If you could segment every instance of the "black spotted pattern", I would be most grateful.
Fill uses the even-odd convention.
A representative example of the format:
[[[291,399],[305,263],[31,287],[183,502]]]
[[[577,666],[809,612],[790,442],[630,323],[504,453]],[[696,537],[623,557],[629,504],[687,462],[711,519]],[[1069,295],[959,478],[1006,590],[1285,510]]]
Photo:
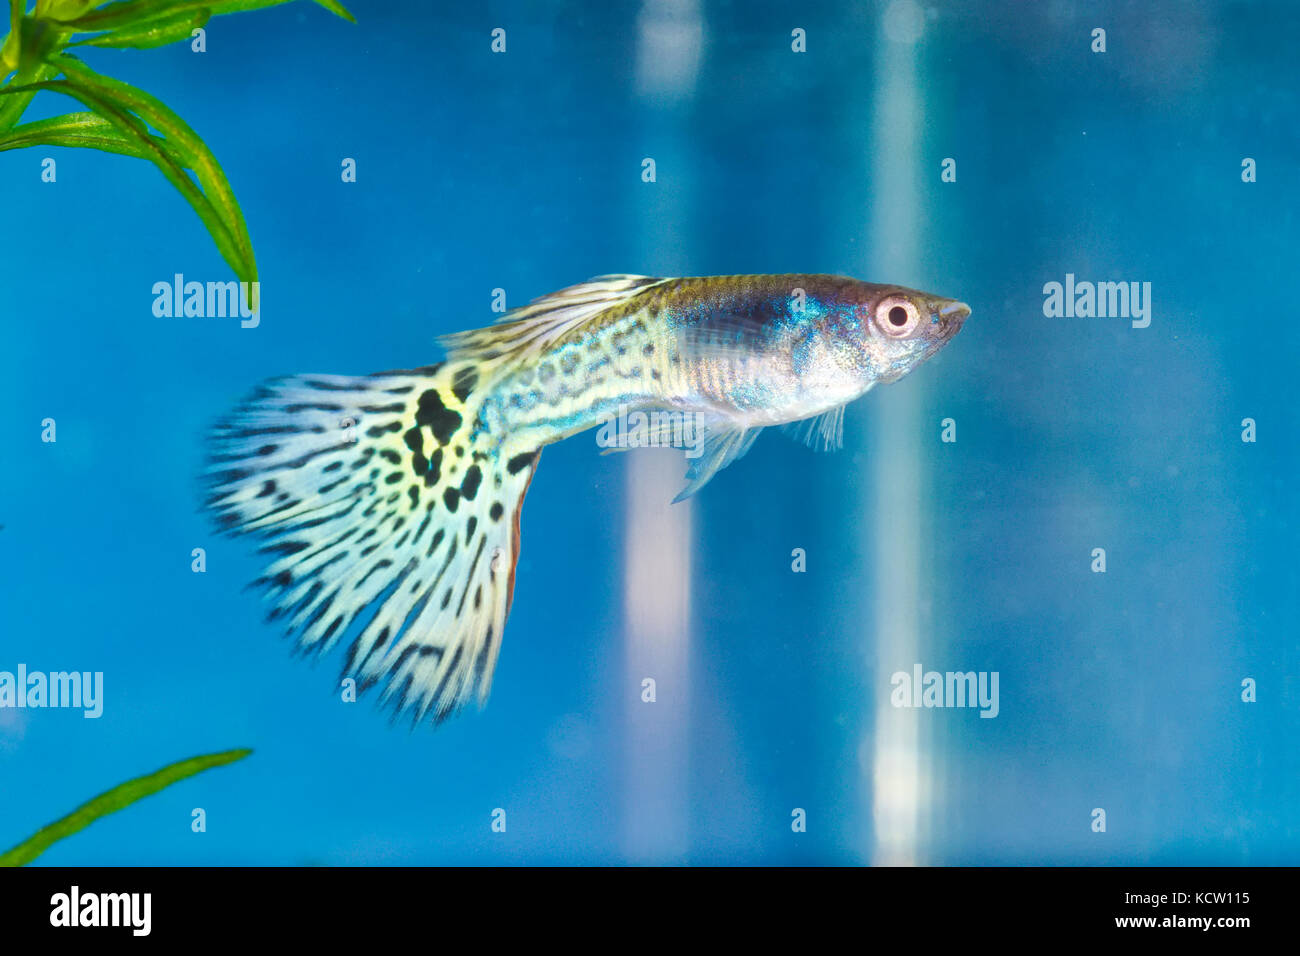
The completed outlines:
[[[471,366],[460,369],[455,376],[452,388],[452,392],[463,405],[478,382],[478,371]]]
[[[473,501],[480,486],[482,474],[478,465],[471,465],[466,472],[460,488],[461,493],[466,500]]]
[[[528,452],[514,456],[507,463],[507,470],[509,474],[514,475],[534,462],[537,455],[537,452]]]
[[[448,444],[452,435],[461,425],[462,417],[459,413],[446,407],[439,393],[435,388],[423,392],[419,399],[416,421],[417,425],[429,427],[438,443],[444,446]]]
[[[428,464],[428,469],[424,474],[424,480],[426,487],[431,487],[435,485],[439,482],[441,475],[441,467],[443,456],[443,448],[438,448],[433,454]]]

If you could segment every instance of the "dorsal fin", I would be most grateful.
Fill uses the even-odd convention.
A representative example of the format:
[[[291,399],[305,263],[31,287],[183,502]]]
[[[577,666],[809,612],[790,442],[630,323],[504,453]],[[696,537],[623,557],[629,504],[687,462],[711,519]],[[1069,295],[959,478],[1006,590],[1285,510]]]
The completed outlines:
[[[452,334],[438,339],[452,357],[468,357],[470,352],[479,361],[510,361],[545,350],[573,331],[606,311],[624,304],[650,287],[668,281],[662,278],[634,275],[604,275],[543,296],[502,316],[496,325]]]

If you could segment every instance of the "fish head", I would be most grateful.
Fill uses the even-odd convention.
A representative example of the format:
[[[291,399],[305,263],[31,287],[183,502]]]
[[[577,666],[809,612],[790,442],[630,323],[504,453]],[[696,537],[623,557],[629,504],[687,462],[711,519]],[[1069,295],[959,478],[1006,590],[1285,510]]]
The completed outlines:
[[[893,383],[938,352],[956,335],[971,312],[970,307],[963,302],[899,286],[864,285],[856,307],[859,359],[870,382]]]

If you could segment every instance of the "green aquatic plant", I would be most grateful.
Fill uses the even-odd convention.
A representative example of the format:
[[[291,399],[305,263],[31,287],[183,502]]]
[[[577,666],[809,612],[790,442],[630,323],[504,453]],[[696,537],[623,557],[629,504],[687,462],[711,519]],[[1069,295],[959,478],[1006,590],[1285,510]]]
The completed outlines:
[[[222,255],[241,281],[256,282],[257,272],[252,246],[240,207],[224,172],[203,140],[176,114],[150,94],[94,71],[66,50],[73,46],[90,46],[147,49],[188,39],[213,16],[274,6],[291,0],[95,0],[38,0],[29,12],[26,0],[9,0],[10,28],[0,53],[0,151],[41,145],[91,148],[152,161],[199,215]],[[78,100],[87,110],[22,124],[18,121],[38,92],[55,92]],[[320,6],[353,23],[355,19],[338,0],[315,0]]]
[[[251,749],[236,749],[223,752],[198,756],[173,763],[153,773],[130,780],[94,798],[64,817],[42,828],[30,837],[0,856],[0,866],[22,866],[32,861],[57,841],[83,829],[99,818],[122,809],[173,784],[208,769],[238,761],[252,753]]]
[[[30,11],[26,0],[9,0],[9,32],[0,49],[0,151],[44,145],[89,148],[152,161],[198,214],[224,258],[242,281],[255,282],[258,276],[251,241],[237,199],[218,161],[201,138],[176,114],[150,94],[95,71],[67,51],[69,47],[84,46],[148,49],[188,39],[212,17],[278,5],[291,0],[122,0],[38,0]],[[108,790],[1,855],[0,866],[20,866],[31,862],[55,842],[81,830],[97,820],[199,772],[242,759],[253,751],[240,749],[186,759]],[[38,92],[55,92],[78,100],[87,110],[25,123],[18,122]],[[355,19],[338,0],[315,0],[318,4],[352,23]]]

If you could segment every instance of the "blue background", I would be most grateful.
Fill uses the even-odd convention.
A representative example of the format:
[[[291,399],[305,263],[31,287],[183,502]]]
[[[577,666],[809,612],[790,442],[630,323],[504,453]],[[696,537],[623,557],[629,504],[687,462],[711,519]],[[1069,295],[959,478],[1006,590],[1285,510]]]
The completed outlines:
[[[975,313],[943,355],[890,389],[917,389],[925,424],[908,450],[923,466],[925,666],[1001,673],[1001,715],[921,710],[936,778],[917,859],[937,863],[1271,864],[1300,862],[1300,689],[1297,685],[1297,182],[1296,8],[1292,3],[933,5],[919,47],[926,109],[918,151],[922,255],[910,275],[861,275],[875,193],[872,150],[889,149],[888,131],[868,128],[881,66],[881,4],[702,2],[703,46],[692,96],[677,100],[637,94],[635,4],[354,3],[355,27],[305,2],[210,22],[206,50],[84,51],[88,64],[158,95],[200,133],[223,164],[248,220],[263,280],[263,323],[153,317],[151,286],[174,275],[223,280],[229,273],[196,216],[150,164],[92,151],[44,148],[0,153],[1,265],[0,669],[104,671],[106,712],[0,711],[0,844],[9,844],[117,782],[191,754],[251,745],[253,757],[182,783],[53,847],[42,864],[783,863],[870,863],[871,787],[859,760],[889,676],[872,665],[870,514],[862,505],[878,392],[849,409],[844,452],[824,456],[772,434],[694,499],[690,697],[683,703],[684,832],[664,835],[667,861],[625,843],[628,684],[622,662],[625,473],[639,454],[602,456],[588,435],[549,448],[527,501],[514,607],[489,706],[434,729],[391,726],[370,701],[339,703],[336,657],[311,667],[291,657],[244,584],[260,570],[245,543],[217,538],[197,506],[204,429],[264,377],[295,372],[363,373],[436,361],[435,335],[490,323],[491,289],[505,287],[513,305],[597,273],[837,272],[922,288],[969,301]],[[1153,323],[1043,317],[1042,285],[1065,276],[1152,282]],[[78,108],[42,93],[27,119]],[[1091,27],[1108,27],[1108,52],[1089,52]],[[660,157],[656,184],[641,182],[642,157]],[[939,182],[942,158],[958,158],[958,183]],[[808,833],[791,833],[791,807],[808,810]],[[508,53],[491,54],[489,32],[507,28]],[[943,417],[958,421],[958,443],[938,441]],[[357,159],[358,183],[340,182],[341,158]],[[1107,808],[1108,832],[1090,832],[1091,808]],[[509,809],[508,832],[489,831],[494,807]],[[193,547],[207,548],[207,574],[190,572]],[[791,573],[793,547],[808,550],[808,573]],[[1258,420],[1258,443],[1240,441],[1242,418]],[[1107,574],[1088,571],[1096,546],[1107,548]],[[191,808],[206,808],[207,833],[190,832]],[[808,53],[790,52],[794,26],[807,29]],[[45,155],[57,158],[57,183],[39,181]],[[1240,181],[1244,156],[1258,160],[1258,183]],[[1243,678],[1258,681],[1258,703],[1239,701]],[[44,417],[57,419],[57,444],[39,441]]]

